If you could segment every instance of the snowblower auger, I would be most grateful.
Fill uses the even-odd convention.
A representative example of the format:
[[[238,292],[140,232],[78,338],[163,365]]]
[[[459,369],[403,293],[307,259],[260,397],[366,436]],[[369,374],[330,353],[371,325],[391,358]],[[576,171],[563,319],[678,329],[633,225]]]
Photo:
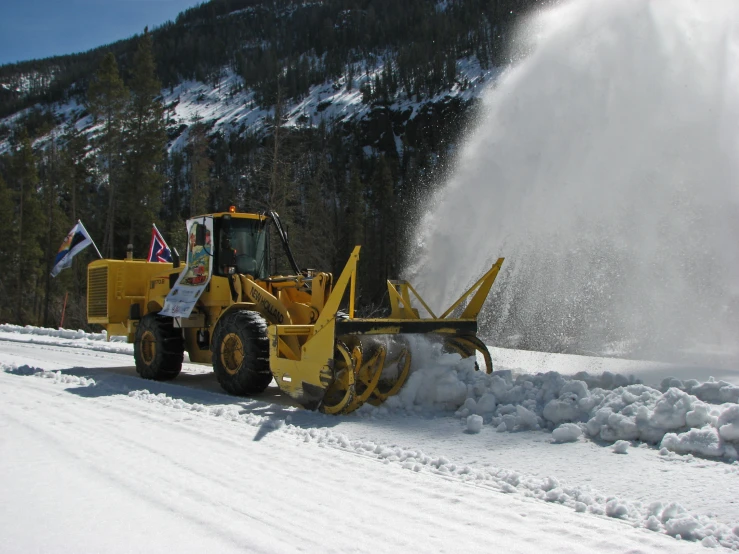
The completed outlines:
[[[133,346],[137,372],[145,379],[170,380],[179,375],[185,351],[193,363],[211,363],[220,386],[233,395],[254,395],[263,392],[274,379],[281,390],[306,408],[330,414],[350,413],[367,402],[377,405],[399,392],[410,374],[411,354],[406,336],[419,333],[441,337],[447,350],[469,357],[482,352],[488,372],[493,368],[486,346],[477,338],[477,317],[502,264],[502,258],[440,317],[435,316],[411,285],[404,281],[387,281],[392,311],[389,318],[367,319],[354,317],[355,291],[359,247],[355,248],[337,281],[330,273],[299,268],[277,213],[238,213],[233,206],[230,211],[194,217],[187,221],[188,237],[187,255],[183,269],[177,255],[172,265],[133,259],[132,252],[123,260],[98,259],[88,266],[88,322],[104,325],[109,335],[125,335]],[[276,232],[291,270],[288,275],[271,273],[270,231]],[[410,301],[413,294],[430,316],[421,317]],[[348,313],[339,311],[348,290]]]
[[[392,311],[390,317],[372,319],[354,318],[356,270],[359,253],[358,246],[353,252],[313,328],[302,326],[276,325],[269,327],[271,369],[279,386],[306,407],[332,414],[349,413],[367,402],[378,405],[399,392],[410,373],[411,352],[402,335],[411,334],[433,334],[441,337],[447,349],[466,357],[473,356],[478,350],[483,356],[488,374],[493,370],[489,351],[476,335],[478,315],[503,262],[502,257],[443,314],[437,317],[411,285],[405,281],[387,281]],[[306,335],[300,359],[292,359],[285,344],[285,339],[300,333]],[[348,286],[350,292],[348,316],[336,315]],[[411,292],[431,316],[422,319],[417,309],[412,306]],[[472,295],[459,317],[449,316]]]

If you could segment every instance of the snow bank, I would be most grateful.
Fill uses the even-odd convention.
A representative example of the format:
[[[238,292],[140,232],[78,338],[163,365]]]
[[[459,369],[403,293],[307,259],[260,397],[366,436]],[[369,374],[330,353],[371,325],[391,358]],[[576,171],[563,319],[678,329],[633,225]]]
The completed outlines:
[[[410,339],[413,356],[411,373],[403,389],[379,408],[364,406],[358,413],[366,416],[401,411],[412,412],[456,411],[456,416],[466,421],[469,433],[469,416],[476,415],[499,432],[512,432],[530,429],[552,430],[554,442],[566,442],[578,439],[575,427],[562,427],[568,423],[575,424],[578,430],[589,438],[614,443],[621,441],[643,441],[679,453],[736,460],[739,447],[739,406],[734,399],[739,388],[724,382],[681,381],[670,379],[663,382],[662,390],[638,383],[634,379],[606,372],[600,375],[580,373],[568,377],[554,372],[513,376],[512,371],[496,371],[489,375],[475,369],[475,359],[461,359],[459,355],[444,353],[440,344],[418,337]]]
[[[127,338],[123,336],[114,336],[108,337],[106,331],[99,333],[90,333],[80,330],[57,329],[29,326],[20,326],[8,324],[0,324],[0,337],[9,340],[40,344],[50,344],[83,349],[116,353],[133,354],[132,345],[126,343]]]
[[[735,460],[739,457],[739,388],[724,381],[708,381],[665,379],[659,389],[638,383],[635,379],[608,372],[595,375],[582,372],[567,376],[555,372],[513,375],[510,370],[496,371],[489,375],[475,370],[475,359],[461,359],[459,355],[442,352],[441,345],[412,335],[409,339],[413,355],[411,374],[399,394],[377,408],[366,405],[358,411],[359,415],[372,416],[393,412],[453,412],[466,423],[467,433],[479,433],[488,425],[500,432],[531,430],[551,430],[554,442],[572,442],[583,436],[613,443],[620,441],[643,441],[680,454],[691,454]],[[126,337],[111,337],[116,342],[108,342],[105,332],[100,333],[2,324],[0,334],[9,333],[12,339],[131,354],[132,346],[124,343]]]
[[[739,387],[725,381],[715,381],[712,376],[708,381],[702,383],[694,379],[682,381],[674,378],[668,378],[663,380],[660,386],[660,390],[665,391],[671,388],[676,388],[697,397],[705,402],[714,403],[739,403]]]
[[[126,337],[122,336],[111,336],[109,340],[105,329],[100,333],[89,333],[82,330],[73,330],[60,328],[56,329],[30,326],[20,326],[9,324],[0,324],[0,332],[17,333],[23,335],[47,336],[57,338],[93,341],[99,341],[126,342]]]

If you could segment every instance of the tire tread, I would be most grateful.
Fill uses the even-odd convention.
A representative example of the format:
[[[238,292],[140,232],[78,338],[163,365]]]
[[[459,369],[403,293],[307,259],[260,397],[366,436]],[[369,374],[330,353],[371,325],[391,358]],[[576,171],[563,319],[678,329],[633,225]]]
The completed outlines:
[[[240,310],[226,315],[217,325],[212,342],[212,358],[214,370],[221,387],[227,392],[234,395],[252,395],[262,393],[272,381],[272,374],[269,365],[269,340],[267,334],[267,323],[259,313],[246,310]],[[234,375],[229,374],[221,362],[220,355],[220,348],[225,336],[230,333],[236,333],[242,341],[244,348],[244,359],[240,370]]]

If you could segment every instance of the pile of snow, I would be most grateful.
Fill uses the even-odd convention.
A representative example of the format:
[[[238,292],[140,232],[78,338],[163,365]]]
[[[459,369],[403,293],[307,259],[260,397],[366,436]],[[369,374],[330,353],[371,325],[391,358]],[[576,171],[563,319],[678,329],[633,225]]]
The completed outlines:
[[[619,441],[640,441],[661,446],[673,452],[736,460],[739,447],[739,405],[733,399],[737,387],[726,383],[668,380],[666,390],[660,390],[637,382],[632,378],[606,373],[597,376],[580,373],[570,377],[554,372],[513,376],[510,371],[496,371],[489,375],[475,369],[475,359],[442,352],[442,345],[412,336],[413,363],[408,381],[397,396],[390,398],[381,408],[363,407],[359,414],[372,415],[402,411],[414,413],[423,412],[453,411],[467,422],[467,432],[479,432],[485,424],[500,432],[528,430],[552,430],[555,443],[577,440],[581,434],[593,439],[615,443]],[[479,419],[469,419],[473,414],[482,418],[482,425]],[[723,404],[712,404],[717,399]]]
[[[75,330],[58,328],[58,329],[30,326],[21,326],[9,324],[0,324],[0,332],[17,333],[23,335],[27,335],[46,336],[58,338],[79,340],[82,339],[92,341],[103,341],[126,342],[126,337],[122,336],[114,336],[108,337],[105,330],[99,333],[91,333],[80,330]]]
[[[40,344],[52,344],[56,346],[61,346],[114,353],[133,354],[133,346],[126,343],[127,339],[125,336],[108,336],[105,330],[99,333],[91,333],[81,330],[57,329],[29,326],[20,326],[8,324],[0,324],[0,338],[9,340]]]
[[[626,454],[629,446],[631,446],[629,441],[621,440],[617,440],[612,446],[612,452],[619,454]]]
[[[580,426],[573,423],[563,423],[552,431],[552,437],[554,441],[558,443],[575,442],[582,436],[583,432]]]
[[[569,377],[556,372],[514,375],[510,370],[496,371],[489,375],[475,369],[475,358],[462,359],[458,354],[443,353],[440,343],[431,342],[422,337],[410,336],[413,359],[410,377],[398,395],[390,398],[381,407],[363,406],[358,414],[374,416],[395,412],[422,413],[453,412],[466,423],[466,433],[481,433],[486,426],[501,432],[528,430],[551,430],[553,443],[575,442],[583,437],[614,443],[621,441],[642,441],[676,453],[737,460],[739,448],[739,387],[723,381],[708,381],[665,379],[658,389],[637,382],[634,378],[606,372],[594,376],[581,371]],[[110,337],[115,342],[109,342],[106,333],[89,333],[79,330],[53,329],[3,324],[0,328],[0,338],[5,333],[12,335],[11,339],[131,354],[132,346],[124,343],[126,337]]]
[[[93,386],[96,384],[94,379],[65,374],[60,371],[50,371],[26,365],[19,366],[12,364],[0,363],[0,371],[23,376],[31,376],[51,380],[54,384],[75,385],[84,387]]]
[[[712,376],[707,382],[700,382],[694,379],[689,379],[684,381],[674,378],[668,378],[663,380],[660,386],[660,390],[666,391],[670,388],[676,388],[694,396],[705,402],[714,403],[739,403],[739,387],[725,381],[715,381]]]

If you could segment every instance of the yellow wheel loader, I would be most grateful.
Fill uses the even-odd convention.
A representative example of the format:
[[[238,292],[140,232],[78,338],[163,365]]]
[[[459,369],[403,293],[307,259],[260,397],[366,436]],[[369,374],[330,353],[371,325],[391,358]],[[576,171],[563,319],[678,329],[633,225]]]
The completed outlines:
[[[144,379],[171,380],[180,373],[185,350],[192,362],[211,364],[222,388],[233,395],[252,395],[262,393],[274,378],[279,388],[305,408],[335,415],[351,412],[367,402],[377,405],[400,390],[408,377],[412,357],[404,337],[408,334],[433,334],[442,340],[446,349],[467,357],[482,353],[488,374],[493,366],[487,349],[477,336],[477,317],[503,262],[502,257],[442,315],[436,316],[410,284],[396,279],[387,283],[391,312],[388,318],[356,318],[354,309],[357,266],[360,247],[355,247],[337,280],[329,273],[298,268],[277,213],[237,213],[233,207],[227,212],[198,216],[187,221],[188,247],[184,268],[176,255],[172,265],[133,259],[130,252],[124,260],[100,259],[88,266],[88,323],[104,325],[109,335],[125,335],[134,346],[135,369]],[[291,268],[286,276],[270,274],[270,242],[279,243]],[[427,313],[423,318],[410,300],[412,294]]]

